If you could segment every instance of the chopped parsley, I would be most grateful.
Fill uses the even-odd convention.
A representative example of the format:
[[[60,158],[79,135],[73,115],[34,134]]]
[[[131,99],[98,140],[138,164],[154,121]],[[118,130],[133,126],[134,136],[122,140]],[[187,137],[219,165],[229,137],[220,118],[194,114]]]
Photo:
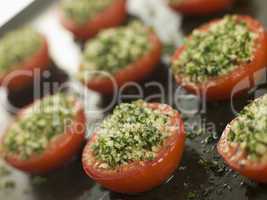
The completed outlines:
[[[196,192],[192,191],[188,192],[188,193],[186,197],[186,200],[195,200],[197,197],[198,196]]]
[[[244,109],[237,118],[231,125],[231,128],[227,140],[232,144],[239,144],[242,149],[248,153],[250,159],[257,160],[267,155],[267,95],[266,95],[256,100],[249,105],[244,108]]]
[[[99,13],[103,11],[113,3],[113,0],[63,0],[62,3],[62,8],[64,13],[66,17],[73,20],[77,23],[82,25],[83,24],[94,17]]]
[[[12,180],[6,180],[8,181],[1,182],[0,187],[0,189],[14,189],[16,187],[16,183]]]
[[[170,132],[168,129],[169,121],[169,115],[158,110],[151,109],[147,107],[145,102],[141,101],[137,101],[132,103],[123,103],[116,107],[112,115],[111,115],[104,120],[99,129],[96,142],[91,146],[93,153],[98,161],[101,163],[101,168],[114,168],[117,166],[137,161],[153,160],[160,148],[164,143],[165,139],[169,136]]]
[[[135,21],[125,27],[115,28],[109,29],[100,33],[94,40],[89,40],[86,46],[83,57],[82,71],[90,70],[103,71],[111,73],[116,73],[120,69],[126,67],[137,59],[141,57],[150,49],[149,38],[149,32],[147,28],[139,22]]]
[[[32,176],[34,177],[30,177],[32,178],[31,181],[34,186],[39,186],[44,185],[47,181],[48,179],[46,177],[40,176]]]
[[[30,28],[23,28],[8,33],[1,38],[0,41],[0,73],[4,73],[11,69],[11,67],[15,67],[14,65],[18,64],[35,53],[41,47],[42,39],[40,35],[32,29]]]
[[[0,175],[1,179],[4,177],[9,176],[11,173],[9,169],[0,163]]]
[[[22,117],[19,117],[13,125],[8,131],[4,139],[4,148],[10,153],[19,155],[22,159],[26,159],[33,154],[39,154],[43,152],[48,145],[50,141],[58,135],[64,133],[66,127],[70,124],[72,119],[74,115],[74,111],[73,107],[74,103],[74,97],[65,95],[61,93],[52,96],[46,97],[44,99],[30,107],[26,110]]]
[[[232,16],[226,16],[220,21],[210,26],[208,31],[195,30],[185,44],[186,48],[182,53],[179,59],[173,62],[172,68],[175,74],[178,74],[186,77],[187,81],[194,82],[200,82],[205,81],[210,78],[215,77],[229,73],[242,63],[247,63],[251,62],[255,48],[255,42],[256,34],[250,30],[246,23],[236,18],[238,17],[234,15]]]
[[[3,189],[3,191],[7,190],[12,189],[16,186],[16,183],[11,179],[12,175],[12,173],[8,167],[7,169],[7,167],[3,162],[2,164],[2,160],[0,160],[0,191],[2,191]]]

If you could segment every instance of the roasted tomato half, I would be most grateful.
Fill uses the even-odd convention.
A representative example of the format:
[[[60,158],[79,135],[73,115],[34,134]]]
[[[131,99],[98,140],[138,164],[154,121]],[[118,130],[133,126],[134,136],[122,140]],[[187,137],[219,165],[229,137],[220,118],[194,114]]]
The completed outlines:
[[[226,16],[222,19],[213,21],[198,28],[187,39],[186,44],[177,49],[172,62],[173,66],[173,70],[177,83],[190,92],[200,96],[206,100],[223,100],[235,97],[245,92],[254,87],[262,72],[267,62],[267,38],[262,24],[256,20],[248,16],[242,16],[235,15],[231,16]]]
[[[169,4],[171,8],[186,15],[206,15],[217,12],[225,10],[225,9],[230,7],[234,2],[234,0],[169,0]]]
[[[81,80],[88,88],[106,95],[109,95],[113,93],[128,82],[133,82],[142,80],[152,73],[156,66],[160,62],[161,54],[161,42],[157,35],[142,24],[138,22],[133,22],[126,26],[107,30],[99,34],[98,37],[87,43],[84,53],[84,59],[81,65],[80,71],[82,76],[86,75]],[[87,79],[86,73],[96,72],[96,75],[91,75],[91,77]],[[91,69],[90,66],[94,66]],[[81,72],[85,71],[85,73]]]
[[[180,162],[183,153],[185,140],[184,126],[181,118],[177,111],[173,110],[170,106],[156,103],[145,103],[142,101],[138,101],[131,104],[121,104],[116,108],[111,116],[105,120],[99,129],[94,133],[84,149],[82,160],[84,169],[88,176],[105,187],[113,191],[121,193],[140,193],[151,189],[159,185],[169,178],[178,166]]]
[[[79,151],[84,140],[85,128],[85,116],[83,107],[74,97],[59,93],[52,96],[46,97],[42,100],[38,101],[21,111],[18,115],[16,120],[8,128],[1,141],[1,153],[3,157],[9,164],[18,169],[33,174],[43,174],[59,168],[72,159],[75,155]]]
[[[267,131],[266,126],[267,117],[266,113],[267,107],[267,95],[266,95],[257,99],[249,105],[245,107],[238,117],[231,122],[225,129],[217,146],[218,151],[228,165],[233,169],[238,172],[242,175],[247,177],[255,181],[260,182],[267,183],[267,139],[266,135]]]
[[[26,87],[32,84],[35,71],[39,70],[41,72],[47,69],[50,61],[48,49],[48,44],[46,38],[41,34],[36,32],[30,28],[22,28],[6,34],[0,41],[0,68],[2,68],[0,72],[0,82],[1,86],[7,87],[9,91],[16,91]]]
[[[123,23],[126,19],[127,15],[126,4],[126,0],[111,0],[111,4],[109,5],[104,9],[100,9],[100,12],[94,14],[96,15],[91,18],[91,16],[87,21],[80,23],[77,22],[70,17],[66,16],[66,10],[64,13],[64,7],[62,10],[60,16],[61,14],[61,21],[64,27],[73,33],[76,37],[80,39],[85,40],[92,37],[102,30],[112,27],[118,26]],[[89,13],[91,12],[90,10],[86,11],[84,10],[85,6],[82,6],[80,11],[78,10],[74,12],[72,8],[70,8],[70,12],[72,16],[76,12],[82,12],[81,15],[84,16],[84,11]],[[90,1],[86,1],[91,4],[94,3],[97,4],[97,3],[102,4],[104,3],[93,0]],[[71,3],[74,4],[78,4],[83,2],[80,0],[79,1],[75,0]],[[74,6],[79,9],[79,5],[75,6],[70,4],[69,6]],[[96,10],[98,8],[92,8]]]

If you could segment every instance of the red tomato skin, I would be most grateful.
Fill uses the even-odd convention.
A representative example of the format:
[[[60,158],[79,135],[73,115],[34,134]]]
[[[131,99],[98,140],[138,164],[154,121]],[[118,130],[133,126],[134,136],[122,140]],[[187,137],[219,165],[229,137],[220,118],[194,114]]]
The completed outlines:
[[[239,173],[243,176],[247,177],[250,179],[260,183],[267,183],[267,165],[266,161],[260,162],[254,162],[250,160],[247,159],[247,154],[243,151],[237,146],[231,146],[227,140],[227,137],[230,130],[230,127],[233,122],[231,122],[226,128],[223,133],[217,145],[217,150],[218,152],[222,157],[228,166]]]
[[[176,4],[169,4],[171,8],[185,15],[197,16],[200,15],[206,15],[222,11],[232,6],[235,0],[184,0],[183,2]]]
[[[14,92],[22,89],[32,84],[34,79],[34,71],[38,69],[39,69],[41,73],[43,71],[47,69],[50,62],[49,54],[48,49],[48,45],[47,41],[43,35],[43,43],[40,49],[34,54],[28,58],[27,58],[21,63],[17,64],[14,68],[15,70],[10,71],[2,75],[0,75],[0,85],[6,87],[10,91]],[[27,76],[23,74],[20,74],[20,72],[26,72],[33,75]],[[9,76],[11,77],[9,81],[8,80],[7,80]],[[12,78],[13,74],[15,76]]]
[[[168,141],[165,147],[160,151],[155,160],[151,161],[147,161],[134,163],[114,170],[100,170],[93,167],[95,166],[88,165],[88,159],[93,156],[91,151],[90,146],[96,139],[96,132],[89,141],[84,150],[82,160],[84,169],[87,175],[100,184],[105,187],[113,191],[121,193],[131,194],[144,192],[150,190],[155,187],[158,186],[166,180],[168,179],[178,166],[181,160],[184,148],[185,142],[185,138],[184,125],[177,111],[176,116],[172,119],[174,124],[179,124],[180,129],[175,131]],[[149,107],[153,108],[158,108],[159,104],[150,104]],[[167,109],[171,109],[168,105]]]
[[[73,158],[77,154],[85,140],[85,127],[86,119],[83,107],[78,101],[75,105],[76,112],[73,124],[68,128],[64,134],[58,136],[51,141],[47,148],[42,154],[38,155],[34,155],[27,159],[26,160],[22,159],[16,155],[6,152],[2,150],[3,157],[9,164],[15,168],[30,174],[45,174],[50,172],[61,167]],[[17,115],[23,115],[24,109]],[[78,130],[77,127],[83,128]]]
[[[73,33],[75,37],[82,40],[86,40],[93,37],[94,36],[99,32],[102,30],[109,28],[118,26],[123,23],[126,19],[127,15],[126,4],[126,0],[115,0],[113,4],[108,8],[101,13],[98,14],[95,18],[90,20],[86,23],[83,25],[79,25],[72,20],[66,18],[62,12],[60,13],[60,17],[62,25],[67,29]]]
[[[229,74],[210,79],[203,83],[199,83],[199,84],[186,81],[185,77],[177,75],[175,77],[177,84],[179,84],[183,87],[188,91],[199,96],[203,99],[209,101],[216,101],[225,100],[229,99],[233,97],[237,97],[243,94],[249,90],[254,87],[260,77],[255,74],[257,72],[262,69],[264,69],[267,62],[267,35],[265,34],[263,25],[259,22],[248,16],[238,16],[238,19],[246,22],[251,30],[260,35],[255,43],[256,49],[254,55],[254,57],[250,63],[241,65],[231,72]],[[186,46],[182,46],[178,48],[173,58],[175,60],[179,59],[179,58],[182,53],[186,48]],[[198,29],[205,31],[210,25],[215,23],[220,20],[215,20],[203,26]],[[237,84],[241,89],[232,96],[232,92]],[[246,78],[248,78],[249,86],[245,82],[241,82]]]
[[[85,84],[90,89],[98,92],[105,95],[109,95],[113,94],[116,90],[116,85],[118,89],[128,82],[135,82],[143,80],[153,72],[156,66],[160,61],[161,55],[161,49],[162,47],[160,39],[157,37],[155,33],[151,32],[149,38],[149,40],[152,45],[152,49],[141,58],[133,63],[124,68],[119,71],[114,75],[108,78],[98,79],[93,79],[83,84]]]

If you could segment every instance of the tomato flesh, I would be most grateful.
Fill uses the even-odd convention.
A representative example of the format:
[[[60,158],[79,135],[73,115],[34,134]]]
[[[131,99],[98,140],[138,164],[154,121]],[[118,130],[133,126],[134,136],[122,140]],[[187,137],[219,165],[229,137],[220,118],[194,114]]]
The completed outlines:
[[[87,144],[84,150],[82,160],[84,169],[88,176],[105,187],[113,191],[121,193],[138,193],[146,191],[151,189],[159,185],[167,179],[175,170],[179,164],[183,154],[185,139],[184,125],[180,116],[178,112],[176,112],[174,117],[171,118],[172,125],[179,125],[179,130],[173,130],[173,134],[168,138],[166,142],[153,161],[149,161],[137,162],[131,163],[124,166],[120,166],[115,169],[106,169],[106,170],[97,168],[94,164],[91,165],[87,162],[90,160],[95,160],[91,147],[97,138],[97,133],[94,134]],[[147,105],[152,109],[158,109],[162,112],[167,112],[172,110],[171,106],[166,106],[162,107],[161,104],[151,103]]]
[[[48,68],[49,63],[50,61],[48,49],[48,44],[45,38],[43,36],[43,42],[41,47],[40,48],[35,54],[30,57],[25,59],[23,62],[16,64],[16,66],[12,67],[14,70],[8,72],[4,74],[0,75],[0,85],[8,88],[8,90],[13,92],[24,88],[32,84],[34,78],[34,74],[35,70],[39,69],[40,71],[41,72]],[[25,74],[27,73],[28,75]]]
[[[71,126],[62,134],[56,137],[51,141],[46,149],[39,155],[33,155],[29,158],[25,160],[14,154],[5,151],[4,149],[2,153],[4,155],[4,159],[12,166],[20,170],[33,174],[44,174],[56,169],[62,166],[67,162],[72,159],[75,154],[80,150],[81,146],[84,141],[85,133],[85,115],[84,110],[80,103],[76,102],[75,107],[76,112],[75,113],[74,120]],[[19,115],[23,116],[24,109]]]
[[[259,22],[248,16],[237,16],[237,19],[242,21],[246,23],[251,31],[255,32],[259,36],[255,42],[255,50],[252,61],[249,63],[242,64],[238,66],[231,72],[225,75],[212,78],[205,82],[201,83],[195,83],[186,81],[186,78],[181,75],[175,75],[176,82],[181,85],[188,91],[201,97],[205,100],[211,101],[214,100],[223,100],[228,99],[239,96],[254,87],[260,77],[255,75],[262,69],[264,69],[267,62],[267,35],[265,34],[263,25]],[[178,49],[172,59],[177,60],[186,49],[186,46],[182,46]],[[197,29],[201,31],[206,31],[213,24],[218,22],[220,20],[215,20]],[[239,89],[235,92],[237,85]],[[247,77],[248,82],[245,81]]]
[[[156,64],[160,62],[161,52],[161,43],[159,39],[156,35],[156,34],[151,32],[149,38],[149,42],[150,42],[152,46],[151,50],[144,55],[144,56],[133,63],[125,67],[120,70],[113,76],[112,77],[113,79],[109,78],[93,79],[83,84],[86,84],[88,88],[103,94],[108,95],[112,94],[115,91],[126,83],[132,81],[140,81],[142,80],[150,74],[152,73],[155,68]]]
[[[126,5],[126,1],[124,0],[114,0],[114,3],[108,8],[83,25],[79,25],[72,20],[65,17],[63,13],[61,13],[61,22],[65,28],[72,32],[74,36],[80,39],[85,40],[90,38],[96,35],[96,34],[102,30],[112,27],[114,27],[118,26],[123,23],[127,16]]]
[[[221,11],[231,6],[234,2],[234,0],[183,0],[183,1],[176,4],[175,3],[171,4],[170,3],[170,7],[186,15],[206,15],[217,12]]]

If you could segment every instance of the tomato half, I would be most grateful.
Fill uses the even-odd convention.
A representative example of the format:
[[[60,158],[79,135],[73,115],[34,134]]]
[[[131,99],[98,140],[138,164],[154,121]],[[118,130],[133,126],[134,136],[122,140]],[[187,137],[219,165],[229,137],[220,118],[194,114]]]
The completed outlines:
[[[84,169],[88,176],[105,187],[113,191],[123,193],[138,193],[146,191],[151,189],[159,185],[172,175],[179,164],[183,153],[185,140],[184,124],[178,112],[175,112],[175,115],[171,119],[172,125],[175,127],[170,137],[165,141],[163,146],[159,152],[154,160],[150,161],[135,162],[126,165],[120,166],[114,169],[101,169],[96,166],[97,162],[95,158],[91,149],[91,145],[96,141],[97,137],[97,133],[94,133],[92,137],[87,144],[84,150],[82,160]],[[166,105],[162,105],[157,103],[149,103],[148,107],[152,109],[158,109],[163,113],[167,112],[172,111],[171,107]],[[91,166],[88,162],[93,163]],[[179,127],[177,130],[177,125]]]
[[[61,22],[65,28],[72,32],[76,37],[80,39],[85,40],[92,37],[102,30],[105,29],[118,26],[123,23],[127,16],[126,5],[126,1],[124,0],[114,0],[113,4],[102,12],[98,14],[94,17],[96,18],[91,19],[86,23],[82,25],[79,25],[72,20],[65,17],[63,13],[60,13]]]
[[[83,142],[85,138],[85,115],[83,107],[80,103],[76,102],[74,106],[75,111],[75,115],[72,123],[70,127],[64,133],[57,136],[52,140],[50,142],[46,150],[39,155],[33,155],[29,158],[25,160],[20,158],[19,156],[6,151],[6,150],[2,149],[2,153],[5,160],[12,166],[20,170],[33,174],[43,174],[49,172],[58,168],[62,166],[67,162],[71,160],[80,149]],[[27,108],[24,108],[18,115],[18,117],[23,117],[23,113],[25,112]]]
[[[182,1],[177,0],[179,1],[176,3],[169,3],[170,7],[186,15],[205,15],[221,11],[231,6],[234,2],[234,0],[180,0]]]
[[[151,32],[149,38],[149,42],[150,42],[152,46],[150,51],[148,52],[142,57],[126,67],[125,67],[120,70],[115,74],[110,77],[104,78],[94,78],[85,83],[84,83],[88,88],[101,93],[104,94],[109,95],[111,94],[126,83],[132,81],[140,81],[142,80],[150,74],[152,73],[155,68],[156,64],[160,62],[161,54],[161,43],[159,39],[155,33]]]
[[[256,73],[260,72],[260,70],[265,68],[267,63],[267,36],[264,31],[264,28],[262,24],[256,20],[248,16],[237,16],[237,19],[246,23],[250,30],[258,34],[258,38],[255,41],[255,50],[252,61],[249,63],[245,63],[238,66],[231,72],[225,75],[220,76],[212,78],[205,82],[199,83],[195,83],[186,81],[186,78],[181,75],[175,75],[176,82],[181,85],[187,90],[192,93],[198,95],[207,100],[223,100],[231,98],[234,90],[237,85],[239,89],[234,95],[234,97],[238,96],[242,94],[252,88],[256,85],[257,81],[260,77]],[[180,46],[173,57],[174,60],[177,60],[186,49],[186,46]],[[213,24],[218,22],[220,20],[215,20],[199,28],[198,30],[203,31],[207,31],[209,27]],[[242,81],[247,78],[249,83]],[[190,35],[188,39],[190,40]]]
[[[31,56],[27,58],[22,62],[15,65],[15,66],[11,67],[11,69],[15,69],[4,74],[0,75],[0,85],[8,88],[9,91],[16,91],[26,87],[33,83],[34,75],[34,71],[38,69],[39,69],[41,73],[43,71],[48,68],[49,63],[50,61],[48,49],[48,44],[46,39],[42,36],[43,40],[42,44],[40,48],[36,53]],[[25,74],[27,73],[28,75]]]
[[[229,130],[230,132],[231,122],[226,128],[223,133],[218,144],[217,145],[217,149],[219,153],[223,158],[228,165],[233,169],[238,172],[242,175],[247,177],[258,182],[267,183],[267,164],[266,159],[263,161],[253,161],[248,159],[247,157],[247,153],[242,150],[238,145],[233,146],[229,144],[228,139],[227,141]]]

